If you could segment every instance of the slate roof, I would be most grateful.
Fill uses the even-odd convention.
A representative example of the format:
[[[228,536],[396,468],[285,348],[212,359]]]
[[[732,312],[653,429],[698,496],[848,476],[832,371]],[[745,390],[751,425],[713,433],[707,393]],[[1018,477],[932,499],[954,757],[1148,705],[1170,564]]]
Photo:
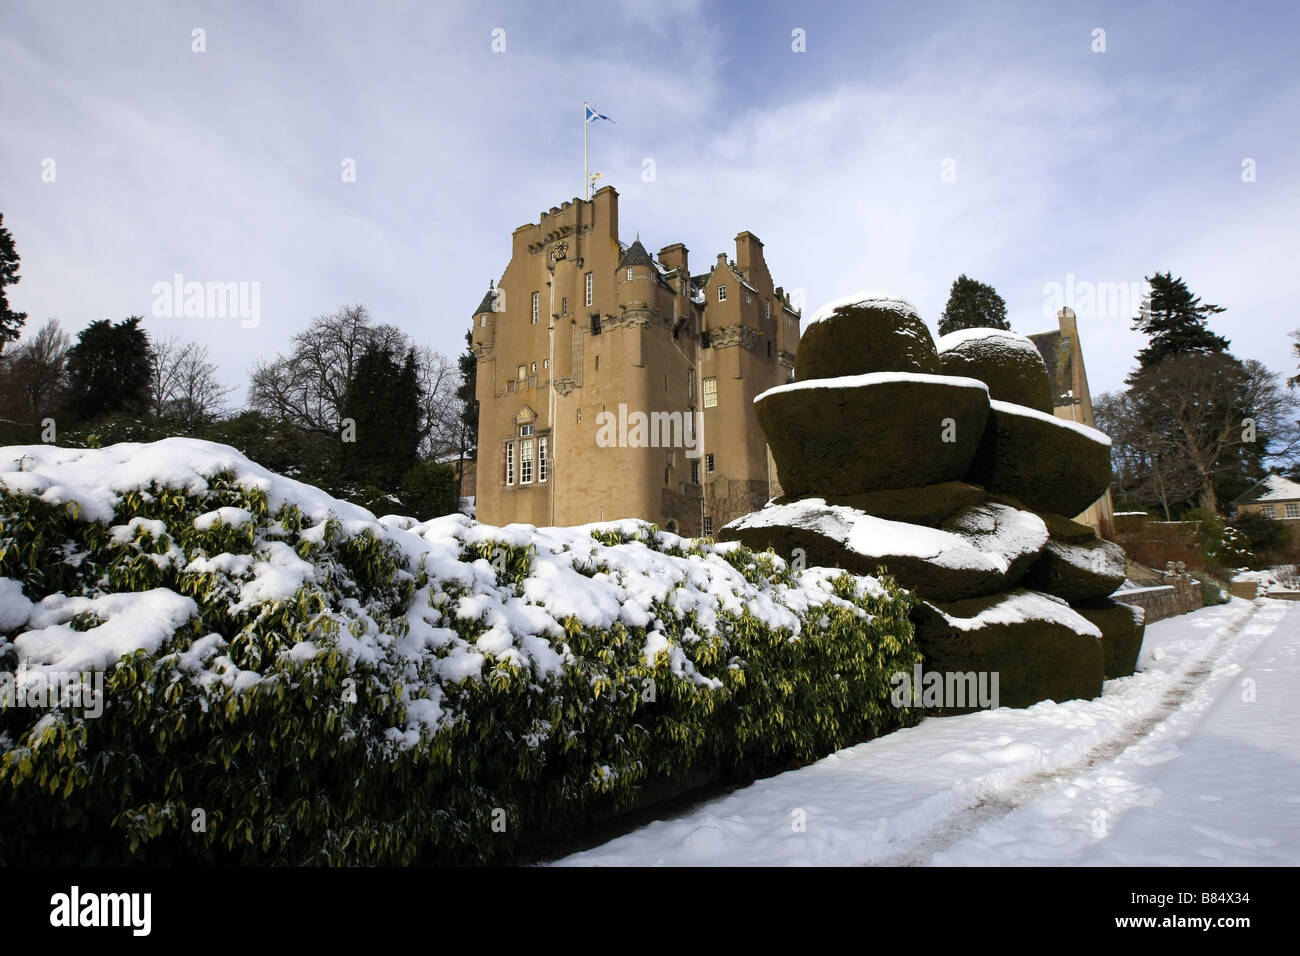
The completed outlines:
[[[1283,501],[1300,500],[1300,483],[1295,482],[1280,475],[1269,475],[1254,485],[1239,497],[1234,500],[1233,504],[1249,503],[1269,501]]]

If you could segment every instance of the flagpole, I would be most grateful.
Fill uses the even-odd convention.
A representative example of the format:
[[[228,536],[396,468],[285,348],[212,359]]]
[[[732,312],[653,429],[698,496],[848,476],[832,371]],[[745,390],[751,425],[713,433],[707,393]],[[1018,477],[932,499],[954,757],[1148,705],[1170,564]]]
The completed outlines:
[[[590,201],[590,185],[589,164],[588,141],[588,128],[589,124],[587,116],[587,112],[589,108],[589,103],[584,100],[584,196],[586,200]]]

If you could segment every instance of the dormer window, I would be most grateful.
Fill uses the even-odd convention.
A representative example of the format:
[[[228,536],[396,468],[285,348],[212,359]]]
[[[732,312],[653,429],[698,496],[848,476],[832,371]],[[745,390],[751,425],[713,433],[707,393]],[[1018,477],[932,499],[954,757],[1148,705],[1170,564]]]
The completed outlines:
[[[727,297],[727,289],[726,285],[719,285],[717,293],[717,302],[726,301]]]

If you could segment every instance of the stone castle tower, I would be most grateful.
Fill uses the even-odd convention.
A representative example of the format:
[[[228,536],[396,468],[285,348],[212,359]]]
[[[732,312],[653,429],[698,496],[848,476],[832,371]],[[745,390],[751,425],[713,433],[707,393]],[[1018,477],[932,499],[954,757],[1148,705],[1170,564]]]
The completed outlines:
[[[474,314],[472,344],[478,360],[477,395],[480,405],[476,506],[478,519],[490,524],[572,525],[621,518],[642,518],[683,535],[707,534],[764,503],[780,491],[752,401],[760,392],[791,380],[801,318],[782,288],[774,286],[759,239],[747,231],[737,235],[734,261],[720,254],[707,270],[691,276],[686,247],[677,242],[650,255],[638,238],[630,246],[619,241],[617,191],[606,186],[588,200],[570,200],[514,231],[511,258],[499,282],[487,292]]]

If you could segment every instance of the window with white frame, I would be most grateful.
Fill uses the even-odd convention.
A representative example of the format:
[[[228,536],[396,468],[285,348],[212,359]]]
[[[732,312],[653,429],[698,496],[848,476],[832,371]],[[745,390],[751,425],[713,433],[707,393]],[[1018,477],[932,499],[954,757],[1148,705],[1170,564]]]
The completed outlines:
[[[524,364],[520,364],[517,368],[517,380],[522,380],[526,378],[527,372],[526,366]]]
[[[712,516],[708,516],[706,515],[703,520],[704,522],[704,535],[712,535],[713,531],[713,520]]]
[[[534,325],[539,321],[540,311],[540,293],[535,291],[532,295],[532,302],[531,321]]]
[[[533,438],[520,440],[520,484],[527,484],[532,482],[533,474]]]
[[[627,273],[626,277],[628,281],[632,281],[635,275],[632,267],[627,268]]]
[[[771,316],[771,301],[765,298],[764,303],[764,320],[770,320]]]
[[[706,474],[711,474],[715,473],[715,459],[713,453],[707,453],[705,457],[706,462],[706,466],[705,468]]]
[[[705,408],[709,408],[716,407],[718,403],[717,388],[717,377],[708,377],[703,380],[703,404]]]
[[[1263,505],[1260,509],[1261,513],[1269,517],[1273,517],[1275,513],[1273,505]]]
[[[534,431],[534,426],[530,424],[520,426],[520,433],[521,437],[528,437],[533,435]]]
[[[584,279],[585,285],[585,304],[588,308],[593,304],[594,282],[593,272],[587,272]]]
[[[487,316],[482,314],[480,317],[480,328],[486,327],[486,322]]]
[[[538,439],[538,482],[546,482],[548,478],[548,439],[544,437]]]
[[[505,481],[507,486],[514,486],[514,442],[507,442],[505,445]]]
[[[1291,518],[1300,517],[1300,504],[1289,504],[1291,503],[1285,505],[1285,509],[1286,517]]]
[[[726,285],[719,285],[717,292],[717,301],[721,302],[727,300],[727,289]]]

